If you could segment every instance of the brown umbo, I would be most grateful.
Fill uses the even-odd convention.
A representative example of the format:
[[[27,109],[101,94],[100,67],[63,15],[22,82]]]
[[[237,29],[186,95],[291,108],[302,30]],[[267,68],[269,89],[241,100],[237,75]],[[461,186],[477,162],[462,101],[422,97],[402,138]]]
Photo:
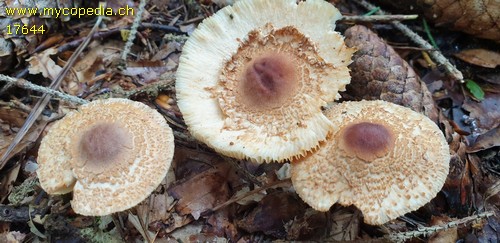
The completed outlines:
[[[445,181],[448,173],[450,156],[447,143],[439,128],[428,117],[401,106],[383,101],[360,101],[358,102],[346,102],[335,105],[326,111],[326,115],[334,124],[336,128],[318,150],[303,158],[292,161],[292,180],[295,190],[304,201],[319,211],[327,211],[335,202],[346,206],[354,205],[362,211],[366,224],[382,224],[420,207],[427,203],[439,192]]]
[[[146,198],[161,182],[166,175],[172,159],[174,150],[174,142],[172,130],[158,112],[141,103],[125,99],[114,99],[98,100],[81,106],[78,111],[70,112],[52,127],[42,141],[38,154],[39,168],[37,172],[42,187],[48,194],[62,194],[73,191],[73,198],[71,205],[75,212],[84,215],[105,215],[128,209],[136,205]]]

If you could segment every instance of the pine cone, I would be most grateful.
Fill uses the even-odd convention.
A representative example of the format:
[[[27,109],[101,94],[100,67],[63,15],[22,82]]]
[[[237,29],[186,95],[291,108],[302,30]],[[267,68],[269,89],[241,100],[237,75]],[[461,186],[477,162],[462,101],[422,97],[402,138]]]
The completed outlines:
[[[388,45],[373,32],[364,26],[357,25],[350,28],[345,33],[347,46],[358,49],[353,58],[353,63],[349,66],[351,70],[351,83],[347,85],[344,97],[350,96],[349,99],[356,100],[373,100],[380,99],[408,107],[415,111],[420,112],[426,115],[434,121],[437,121],[438,116],[438,112],[431,95],[425,84],[419,78],[411,67],[396,53],[392,47]]]

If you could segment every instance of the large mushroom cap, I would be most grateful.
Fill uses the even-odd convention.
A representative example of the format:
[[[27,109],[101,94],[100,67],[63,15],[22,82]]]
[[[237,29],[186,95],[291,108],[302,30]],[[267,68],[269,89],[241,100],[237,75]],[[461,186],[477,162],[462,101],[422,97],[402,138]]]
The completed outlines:
[[[332,123],[321,113],[321,107],[339,97],[338,91],[343,90],[350,79],[348,67],[353,50],[346,47],[341,36],[334,29],[334,23],[341,15],[334,6],[324,0],[308,0],[297,4],[295,0],[241,0],[230,6],[223,8],[213,16],[203,21],[185,44],[177,73],[176,87],[178,104],[192,135],[223,154],[237,158],[250,158],[257,162],[270,161],[281,161],[304,154],[318,145],[332,128]]]
[[[174,150],[174,140],[172,130],[158,112],[141,103],[125,99],[108,99],[94,101],[80,107],[78,111],[70,112],[52,127],[42,141],[38,154],[39,168],[37,172],[42,187],[48,194],[61,194],[73,191],[73,199],[71,204],[75,212],[84,215],[105,215],[128,209],[136,205],[146,198],[161,182],[166,175],[170,166]]]
[[[292,180],[294,187],[301,198],[315,209],[326,212],[335,202],[345,205],[354,205],[362,211],[366,224],[382,224],[420,207],[430,201],[442,189],[448,173],[450,156],[447,143],[439,128],[428,117],[404,107],[383,101],[361,101],[359,102],[347,102],[336,105],[326,111],[326,115],[337,128],[327,139],[316,152],[304,158],[292,161]]]

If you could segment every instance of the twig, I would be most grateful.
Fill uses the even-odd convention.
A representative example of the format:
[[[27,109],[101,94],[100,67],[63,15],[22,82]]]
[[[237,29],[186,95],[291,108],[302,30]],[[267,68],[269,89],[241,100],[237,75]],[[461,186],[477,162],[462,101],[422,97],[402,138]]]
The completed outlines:
[[[146,0],[140,0],[140,3],[138,7],[137,13],[135,17],[127,38],[127,41],[124,47],[121,57],[122,64],[125,68],[126,64],[126,60],[135,39],[137,32],[137,30],[140,24],[143,12],[144,12],[146,3]]]
[[[148,28],[161,30],[173,33],[184,34],[186,34],[179,29],[179,28],[171,26],[155,24],[143,23],[139,26],[138,30]],[[92,39],[104,39],[112,35],[117,34],[121,31],[128,28],[128,26],[123,26],[125,27],[120,27],[103,31],[97,32],[93,34]],[[82,43],[84,39],[78,39],[73,41],[72,41],[62,45],[58,48],[58,52],[63,52],[67,50],[72,49],[76,47]],[[182,35],[179,35],[179,38],[183,38],[186,39],[188,38]]]
[[[421,47],[405,46],[400,46],[390,45],[395,49],[407,50],[424,51],[430,51],[434,49],[421,48]]]
[[[234,197],[223,203],[216,206],[210,210],[208,211],[210,212],[214,212],[231,204],[241,200],[245,198],[260,192],[264,190],[266,190],[270,188],[279,187],[291,186],[291,181],[290,179],[286,179],[284,180],[278,181],[271,183],[259,188],[253,190],[241,195],[237,196]]]
[[[41,208],[29,208],[31,207],[26,206],[16,207],[9,205],[0,205],[0,222],[6,222],[25,223],[25,222],[30,220],[30,213],[31,215],[32,216],[37,215],[44,216],[46,213],[48,208],[41,207]]]
[[[4,85],[0,91],[0,95],[2,95],[8,91],[11,88],[15,86],[17,86],[13,83],[6,83],[8,84]],[[28,73],[29,71],[27,67],[26,67],[15,75],[15,78],[21,78],[25,77]]]
[[[141,23],[139,27],[139,29],[143,28],[147,28],[159,30],[176,33],[182,34],[185,32],[182,32],[179,28],[172,26],[159,24],[147,23]]]
[[[153,83],[151,84],[145,85],[132,90],[126,91],[119,89],[113,90],[112,93],[121,95],[129,97],[134,97],[139,95],[140,94],[145,93],[149,95],[150,96],[157,96],[159,91],[166,90],[172,90],[174,84],[175,79],[174,75],[169,75],[161,80]]]
[[[398,242],[402,242],[413,238],[422,236],[424,237],[439,231],[442,231],[450,228],[454,228],[467,224],[471,222],[480,220],[494,215],[494,211],[489,211],[475,215],[474,215],[453,221],[447,223],[434,226],[426,227],[419,228],[418,230],[405,232],[392,233],[388,236],[390,240]]]
[[[229,157],[220,155],[224,160],[225,162],[230,164],[236,171],[240,172],[239,175],[244,179],[260,187],[264,186],[262,185],[264,184],[260,181],[259,181],[257,177],[251,173],[246,169],[241,166],[236,159]]]
[[[88,101],[75,96],[70,95],[62,92],[45,87],[34,84],[24,79],[18,79],[4,75],[0,74],[0,79],[1,81],[5,81],[10,84],[16,85],[18,87],[22,88],[39,92],[53,96],[65,101],[77,104],[84,104],[88,102]]]
[[[25,122],[18,132],[13,140],[9,145],[0,159],[0,169],[2,169],[10,157],[10,155],[15,148],[21,141],[31,127],[42,112],[48,103],[51,99],[51,95],[46,93],[45,93],[33,108],[31,113],[28,116]],[[90,42],[94,33],[96,32],[104,16],[100,15],[97,20],[94,26],[86,38],[68,60],[63,68],[59,73],[55,80],[50,84],[49,89],[57,89],[66,75],[70,68],[75,62],[84,49]],[[100,2],[101,6],[106,3]]]
[[[366,16],[362,15],[364,16],[344,16],[338,21],[343,22],[381,22],[396,21],[400,21],[417,19],[419,15],[372,15]]]
[[[0,100],[0,106],[7,107],[14,109],[17,109],[27,113],[31,112],[31,108],[26,106],[26,105],[20,102],[19,101],[15,102],[12,100],[7,102],[5,101]]]
[[[442,55],[442,53],[438,50],[434,50],[429,52],[435,61],[443,66],[454,79],[464,83],[464,79],[463,75],[454,65],[450,63],[448,59]],[[402,32],[417,44],[424,48],[429,49],[434,49],[433,46],[426,41],[420,36],[405,25],[397,21],[393,21],[392,24],[394,26]],[[375,6],[365,0],[354,1],[367,9],[373,9],[377,7]],[[380,9],[381,10],[376,11],[380,14],[388,15],[390,14]]]

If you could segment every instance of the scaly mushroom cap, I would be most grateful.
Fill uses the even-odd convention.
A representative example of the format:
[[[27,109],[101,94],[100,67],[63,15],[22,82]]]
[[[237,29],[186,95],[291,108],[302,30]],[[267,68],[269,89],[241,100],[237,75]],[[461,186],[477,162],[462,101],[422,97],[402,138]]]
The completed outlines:
[[[209,145],[220,153],[240,159],[249,158],[257,162],[270,161],[281,161],[304,154],[318,145],[332,128],[332,123],[321,113],[321,107],[339,97],[338,90],[343,91],[350,78],[348,67],[353,50],[345,46],[342,36],[334,31],[334,22],[342,16],[334,6],[322,0],[308,0],[297,4],[295,0],[241,0],[230,6],[223,8],[213,16],[203,21],[193,33],[184,46],[177,74],[176,87],[178,105],[193,136]]]
[[[317,151],[304,158],[292,161],[292,181],[295,189],[301,198],[315,209],[321,211],[327,211],[336,202],[345,205],[354,205],[362,211],[366,224],[382,224],[421,207],[432,199],[440,190],[444,184],[449,170],[449,148],[443,135],[437,126],[427,117],[410,109],[384,101],[362,101],[358,102],[347,102],[336,105],[324,112],[337,128],[320,147]]]
[[[61,194],[73,191],[73,198],[71,205],[75,212],[84,215],[105,215],[128,209],[136,205],[146,198],[161,182],[166,175],[170,166],[174,150],[174,140],[172,130],[158,112],[141,103],[125,99],[107,99],[94,101],[80,107],[78,111],[70,112],[53,126],[42,140],[38,154],[39,168],[37,172],[42,187],[48,194]]]

